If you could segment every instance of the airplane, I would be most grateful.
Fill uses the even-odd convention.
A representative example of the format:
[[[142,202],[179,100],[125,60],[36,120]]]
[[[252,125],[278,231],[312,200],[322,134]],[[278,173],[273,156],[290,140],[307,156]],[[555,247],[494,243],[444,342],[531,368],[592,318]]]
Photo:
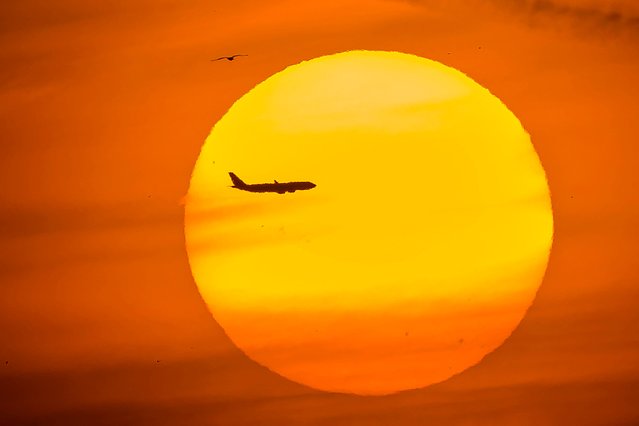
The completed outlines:
[[[261,193],[268,192],[274,192],[279,194],[283,194],[287,192],[292,193],[298,190],[308,190],[317,186],[311,182],[293,182],[279,183],[276,179],[274,183],[252,184],[247,184],[238,177],[233,172],[229,172],[229,175],[233,183],[232,188],[234,188],[250,192],[257,192]]]

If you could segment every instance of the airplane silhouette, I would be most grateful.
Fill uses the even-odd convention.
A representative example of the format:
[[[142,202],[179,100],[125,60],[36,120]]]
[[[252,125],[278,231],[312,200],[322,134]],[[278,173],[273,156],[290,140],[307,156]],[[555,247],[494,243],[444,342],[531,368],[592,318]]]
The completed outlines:
[[[317,186],[311,182],[292,182],[280,183],[275,180],[274,183],[254,184],[247,184],[233,173],[229,171],[229,175],[233,183],[232,188],[234,188],[250,192],[257,192],[261,193],[268,192],[274,192],[279,194],[283,194],[287,192],[293,193],[297,190],[308,190]]]
[[[218,61],[224,59],[229,60],[227,61],[232,61],[237,57],[243,56],[247,56],[249,55],[241,54],[235,54],[237,55],[227,56],[223,56],[216,59],[211,59],[211,61]]]

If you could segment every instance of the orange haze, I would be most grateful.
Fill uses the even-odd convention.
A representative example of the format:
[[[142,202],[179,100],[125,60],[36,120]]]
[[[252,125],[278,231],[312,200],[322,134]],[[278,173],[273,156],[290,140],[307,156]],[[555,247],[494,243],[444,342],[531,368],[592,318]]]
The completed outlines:
[[[231,2],[131,1],[27,0],[0,4],[0,127],[3,145],[0,160],[0,291],[0,424],[267,425],[305,424],[320,425],[458,425],[639,424],[639,223],[639,171],[637,103],[639,96],[639,8],[633,0],[449,0],[328,0],[320,2],[238,0]],[[529,131],[549,180],[555,224],[554,243],[545,279],[527,316],[506,343],[473,368],[431,388],[375,398],[323,393],[289,382],[254,363],[234,348],[207,310],[191,276],[184,243],[182,200],[201,146],[212,127],[236,99],[270,75],[302,60],[353,49],[401,51],[429,58],[461,70],[501,99]],[[252,205],[237,205],[209,211],[211,220],[249,215]],[[237,53],[249,54],[234,61],[209,62],[210,58]],[[234,241],[220,241],[219,251],[232,248]]]

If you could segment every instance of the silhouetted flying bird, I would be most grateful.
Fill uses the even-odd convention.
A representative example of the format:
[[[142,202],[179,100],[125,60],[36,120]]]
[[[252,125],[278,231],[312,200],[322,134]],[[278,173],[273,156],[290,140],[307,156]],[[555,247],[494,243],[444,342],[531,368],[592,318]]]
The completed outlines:
[[[236,57],[243,56],[247,56],[249,55],[241,54],[235,54],[237,55],[228,56],[224,56],[214,59],[210,60],[212,61],[216,61],[220,60],[225,59],[229,61],[233,61]]]

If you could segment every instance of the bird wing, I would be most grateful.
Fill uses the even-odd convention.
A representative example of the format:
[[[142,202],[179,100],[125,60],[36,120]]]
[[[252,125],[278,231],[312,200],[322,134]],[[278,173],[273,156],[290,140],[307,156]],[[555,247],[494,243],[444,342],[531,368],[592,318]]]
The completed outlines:
[[[224,59],[228,59],[228,57],[224,56],[222,57],[220,57],[216,59],[211,59],[211,61],[216,61]]]

